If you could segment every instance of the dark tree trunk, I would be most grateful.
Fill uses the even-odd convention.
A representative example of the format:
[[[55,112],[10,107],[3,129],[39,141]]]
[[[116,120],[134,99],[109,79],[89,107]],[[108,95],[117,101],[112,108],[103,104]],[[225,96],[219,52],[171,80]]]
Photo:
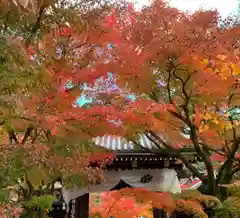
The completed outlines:
[[[153,208],[153,218],[167,218],[167,217],[164,211],[160,209],[157,208]]]

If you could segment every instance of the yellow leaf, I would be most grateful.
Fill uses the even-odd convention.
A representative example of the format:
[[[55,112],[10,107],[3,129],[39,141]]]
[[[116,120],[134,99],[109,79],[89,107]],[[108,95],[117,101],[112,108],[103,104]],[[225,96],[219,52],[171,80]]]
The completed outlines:
[[[206,59],[203,59],[201,62],[202,65],[206,65],[210,62]]]
[[[240,75],[240,67],[234,64],[231,65],[231,66],[233,70],[232,74],[235,75]]]
[[[219,124],[219,120],[217,119],[215,119],[214,122],[215,124]]]
[[[208,120],[212,119],[212,115],[209,113],[208,112],[205,116],[206,119]]]
[[[209,61],[207,59],[203,59],[203,61],[201,61],[205,64],[208,64]]]

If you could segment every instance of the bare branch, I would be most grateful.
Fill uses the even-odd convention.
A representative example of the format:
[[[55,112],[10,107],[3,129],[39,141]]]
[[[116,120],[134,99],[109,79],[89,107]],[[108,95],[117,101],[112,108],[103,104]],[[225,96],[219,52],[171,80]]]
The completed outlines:
[[[21,142],[22,145],[25,144],[33,129],[33,127],[31,126],[29,127],[28,127],[23,138]]]
[[[30,36],[26,39],[26,43],[27,47],[29,45],[34,34],[37,32],[41,25],[41,21],[43,17],[46,7],[46,5],[44,5],[40,8],[39,13],[39,14],[35,23],[32,28],[30,32]]]
[[[151,135],[155,136],[153,137],[155,138],[162,144],[167,148],[173,151],[174,155],[176,155],[184,164],[193,174],[195,176],[199,178],[202,182],[206,181],[206,178],[191,164],[184,155],[180,153],[181,152],[175,149],[171,147],[173,146],[167,144],[167,143],[154,133],[155,132],[150,131]]]
[[[171,104],[173,104],[173,99],[172,101],[170,86],[171,76],[171,72],[168,72],[167,86],[168,97]]]
[[[7,133],[9,134],[9,138],[10,144],[13,144],[13,140],[16,144],[18,144],[18,140],[13,130],[11,130]]]
[[[145,132],[145,136],[153,143],[154,143],[155,146],[160,150],[165,150],[158,144],[160,143],[158,143],[154,140],[146,133]]]

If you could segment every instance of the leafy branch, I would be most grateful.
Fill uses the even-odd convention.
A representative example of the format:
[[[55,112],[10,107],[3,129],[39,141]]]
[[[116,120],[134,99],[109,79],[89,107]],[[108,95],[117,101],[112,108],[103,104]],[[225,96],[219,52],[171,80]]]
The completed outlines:
[[[214,171],[213,166],[209,157],[201,147],[198,140],[197,130],[195,125],[192,122],[190,118],[190,115],[188,107],[190,99],[190,94],[187,93],[186,86],[189,81],[191,77],[191,74],[188,75],[186,80],[185,81],[174,72],[173,71],[173,76],[178,80],[181,82],[182,92],[185,98],[185,103],[180,107],[182,107],[184,112],[185,118],[182,118],[182,119],[187,125],[190,129],[190,137],[196,150],[201,157],[206,167],[208,173],[209,191],[214,194],[215,194],[216,191]],[[183,117],[179,114],[178,113],[178,118],[181,117]]]
[[[30,34],[29,36],[26,40],[26,45],[29,46],[31,42],[32,37],[35,35],[41,26],[41,21],[43,17],[46,7],[46,5],[44,5],[40,8],[38,16],[35,23],[34,24],[31,30],[30,29]]]

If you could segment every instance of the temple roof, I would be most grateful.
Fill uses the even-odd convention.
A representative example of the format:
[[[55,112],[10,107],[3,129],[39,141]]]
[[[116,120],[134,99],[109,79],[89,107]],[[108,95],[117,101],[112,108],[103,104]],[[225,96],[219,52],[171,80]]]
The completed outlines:
[[[165,152],[162,151],[159,153],[159,149],[145,134],[141,134],[138,140],[135,140],[140,146],[135,145],[133,142],[121,137],[117,136],[110,135],[106,135],[102,137],[97,137],[93,140],[97,146],[114,151],[115,152],[120,155],[123,154],[135,154],[133,155],[140,154],[151,154],[156,153],[160,154],[169,154],[167,150],[166,148]],[[194,149],[191,145],[187,146],[182,146],[181,152],[191,156],[192,155],[196,155],[196,151]],[[164,149],[164,145],[160,146]]]
[[[99,137],[95,138],[94,141],[96,144],[105,148],[119,152],[130,152],[141,151],[141,148],[135,145],[134,144],[134,143],[123,138],[115,136],[105,135],[107,136]],[[145,135],[140,135],[138,142],[142,147],[151,150],[156,150],[157,148],[154,144],[154,143],[149,140]]]

